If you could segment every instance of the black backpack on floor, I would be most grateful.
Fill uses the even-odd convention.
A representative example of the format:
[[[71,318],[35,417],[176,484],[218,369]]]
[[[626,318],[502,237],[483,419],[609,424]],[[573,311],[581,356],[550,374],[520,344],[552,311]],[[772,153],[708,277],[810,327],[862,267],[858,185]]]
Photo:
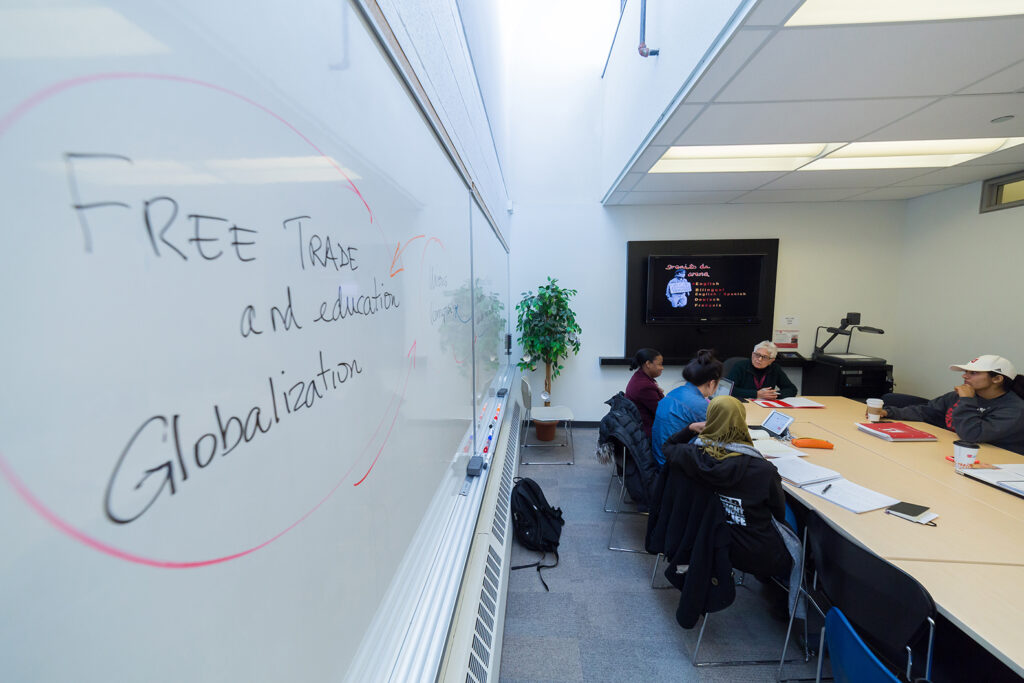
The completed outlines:
[[[510,506],[514,536],[519,543],[526,548],[544,553],[539,561],[529,564],[511,567],[512,570],[532,567],[536,567],[542,583],[547,591],[548,587],[540,573],[540,569],[556,567],[558,563],[558,548],[563,521],[561,508],[554,508],[547,501],[539,485],[532,478],[516,478],[511,495]],[[542,564],[547,552],[553,553],[555,557],[555,564]]]

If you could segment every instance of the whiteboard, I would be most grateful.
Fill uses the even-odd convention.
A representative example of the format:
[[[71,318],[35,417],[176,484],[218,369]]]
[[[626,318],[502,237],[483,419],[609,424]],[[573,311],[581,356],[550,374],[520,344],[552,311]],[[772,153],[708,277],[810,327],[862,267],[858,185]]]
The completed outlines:
[[[507,257],[357,12],[348,3],[323,0],[293,7],[267,2],[228,7],[193,1],[11,8],[0,11],[3,89],[0,93],[0,207],[6,247],[0,251],[2,397],[0,439],[0,680],[326,680],[348,671],[374,620],[396,639],[407,627],[411,605],[380,613],[389,596],[418,579],[398,573],[439,540],[465,478],[457,460],[472,447],[476,410],[509,363],[490,348],[474,350],[478,322],[457,306],[458,288],[476,274],[505,306],[492,323],[507,329]]]

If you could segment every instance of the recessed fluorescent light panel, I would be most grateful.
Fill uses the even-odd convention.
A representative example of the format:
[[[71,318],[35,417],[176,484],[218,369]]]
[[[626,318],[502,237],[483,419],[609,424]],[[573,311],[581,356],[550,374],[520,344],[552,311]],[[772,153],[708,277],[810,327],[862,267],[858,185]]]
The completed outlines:
[[[1024,143],[1024,138],[986,138],[982,139],[897,141],[851,143],[798,169],[802,171],[907,168],[939,168],[952,166]]]
[[[784,172],[789,171],[948,167],[1024,143],[1024,138],[986,138],[979,139],[899,141],[880,142],[744,145],[671,147],[654,165],[648,173],[710,173],[766,171]]]
[[[1024,2],[1020,0],[806,0],[786,23],[787,27],[802,26],[931,21],[1015,15],[1024,14]]]
[[[649,173],[678,173],[788,171],[795,170],[834,148],[822,143],[805,144],[779,144],[670,147],[651,169]]]

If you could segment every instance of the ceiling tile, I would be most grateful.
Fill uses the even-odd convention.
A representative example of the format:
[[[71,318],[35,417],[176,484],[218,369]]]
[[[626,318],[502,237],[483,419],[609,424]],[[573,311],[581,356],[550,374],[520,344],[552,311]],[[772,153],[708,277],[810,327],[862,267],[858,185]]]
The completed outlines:
[[[1015,64],[981,81],[962,90],[959,94],[976,94],[1017,92],[1024,91],[1024,60]]]
[[[803,0],[761,0],[753,11],[749,14],[744,23],[746,25],[772,26],[779,25],[785,22],[798,6],[802,4]]]
[[[676,144],[687,145],[748,144],[810,142],[843,142],[855,140],[934,101],[932,98],[894,98],[890,99],[843,101],[808,101],[779,103],[711,104],[677,140]]]
[[[747,61],[751,56],[766,40],[773,33],[773,29],[742,29],[733,35],[725,48],[718,55],[686,97],[686,102],[709,102],[728,81]]]
[[[933,185],[929,186],[907,187],[887,187],[873,190],[847,199],[851,201],[875,201],[908,199],[948,189],[956,186],[954,185]]]
[[[728,190],[748,190],[755,189],[783,175],[779,172],[749,172],[747,173],[668,173],[648,174],[632,188],[637,191],[705,191]]]
[[[634,163],[629,173],[637,173],[646,174],[650,169],[661,157],[667,150],[669,146],[661,145],[649,145],[643,152]]]
[[[760,188],[767,190],[798,189],[802,188],[813,189],[867,189],[879,187],[920,175],[925,171],[922,169],[875,169],[871,170],[834,170],[812,171],[794,171]]]
[[[863,188],[856,189],[805,189],[783,190],[754,190],[743,195],[731,203],[765,203],[788,202],[817,202],[838,201],[863,192]]]
[[[701,112],[705,105],[698,104],[682,104],[673,111],[668,120],[657,133],[651,144],[661,146],[671,146],[683,131]]]
[[[927,140],[990,137],[1024,137],[1024,94],[1005,95],[961,95],[946,97],[900,120],[879,129],[864,138],[865,141],[923,139]],[[992,119],[1006,114],[1015,115],[1013,120],[996,124],[991,123]]]
[[[639,181],[643,179],[648,174],[638,173],[628,173],[626,175],[615,189],[619,191],[628,191],[633,189]]]
[[[706,192],[632,192],[619,204],[645,205],[704,204],[716,204],[725,203],[743,194],[743,191],[708,191]]]
[[[941,95],[959,90],[1020,60],[1024,17],[1003,17],[995,19],[844,26],[804,27],[783,29],[768,41],[755,60],[746,66],[718,97],[719,101],[765,101]]]
[[[1021,165],[985,165],[971,166],[959,165],[952,167],[932,171],[914,178],[895,183],[896,186],[920,186],[946,184],[962,185],[1008,174],[1021,169]]]

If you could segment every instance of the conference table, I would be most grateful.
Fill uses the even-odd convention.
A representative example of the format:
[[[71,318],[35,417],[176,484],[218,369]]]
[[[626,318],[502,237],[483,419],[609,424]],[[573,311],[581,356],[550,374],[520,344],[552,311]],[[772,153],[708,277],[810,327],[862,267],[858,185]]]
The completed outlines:
[[[906,422],[935,436],[937,441],[893,443],[856,429],[855,422],[866,422],[864,404],[839,396],[807,397],[826,407],[781,410],[796,419],[789,429],[794,436],[819,438],[834,443],[834,450],[802,448],[808,461],[837,471],[850,481],[896,499],[927,506],[938,515],[935,527],[915,523],[885,513],[883,509],[857,514],[786,482],[787,491],[806,506],[815,509],[855,541],[912,575],[928,590],[942,614],[1018,674],[1024,676],[1024,591],[1024,498],[956,473],[953,464],[945,458],[952,455],[955,433],[923,423]],[[1024,456],[984,444],[979,451],[979,462],[992,464],[1024,464]],[[746,402],[748,424],[759,425],[772,410]]]

